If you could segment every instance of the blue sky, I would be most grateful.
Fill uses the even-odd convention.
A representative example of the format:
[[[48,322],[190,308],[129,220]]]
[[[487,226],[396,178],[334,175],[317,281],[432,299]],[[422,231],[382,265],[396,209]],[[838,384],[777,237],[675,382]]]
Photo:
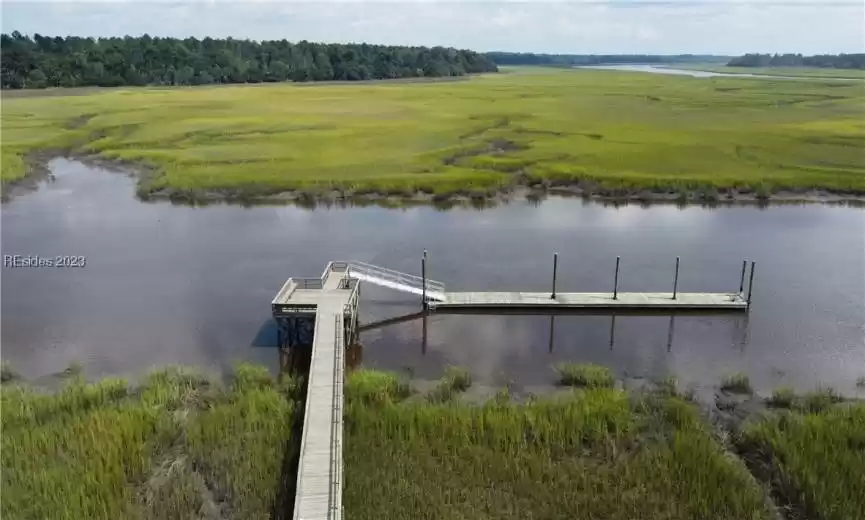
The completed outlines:
[[[475,2],[412,0],[396,2],[343,1],[271,2],[250,0],[179,2],[154,0],[82,2],[2,1],[2,30],[48,35],[111,36],[130,35],[220,37],[274,39],[419,45],[445,45],[482,51],[495,50],[562,53],[741,54],[747,52],[800,52],[805,54],[851,52],[865,52],[865,0],[668,0],[664,1],[634,0],[531,1],[515,2],[485,0]]]

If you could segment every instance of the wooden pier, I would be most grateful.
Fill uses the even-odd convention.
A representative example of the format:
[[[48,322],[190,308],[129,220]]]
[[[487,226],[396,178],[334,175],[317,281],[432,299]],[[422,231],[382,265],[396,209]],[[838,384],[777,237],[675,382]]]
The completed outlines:
[[[337,520],[342,518],[342,458],[344,353],[347,344],[353,342],[357,327],[357,309],[359,297],[359,282],[348,277],[348,264],[331,261],[320,278],[289,278],[272,302],[272,311],[278,325],[280,349],[311,348],[311,354],[296,488],[294,520]]]
[[[338,520],[342,518],[342,483],[343,384],[345,372],[344,349],[356,342],[361,280],[419,296],[425,310],[454,311],[485,311],[529,310],[554,312],[558,310],[610,311],[615,321],[615,312],[652,311],[746,311],[750,308],[755,264],[751,263],[747,297],[744,291],[747,262],[743,262],[738,293],[678,293],[679,258],[676,259],[672,290],[668,292],[635,293],[618,291],[620,259],[616,259],[612,293],[561,293],[556,290],[558,255],[553,256],[552,283],[551,292],[446,292],[444,284],[427,278],[427,255],[425,251],[421,264],[421,277],[359,262],[330,262],[319,278],[288,278],[270,304],[278,326],[279,346],[283,351],[300,348],[310,349],[310,364],[295,496],[294,520]]]

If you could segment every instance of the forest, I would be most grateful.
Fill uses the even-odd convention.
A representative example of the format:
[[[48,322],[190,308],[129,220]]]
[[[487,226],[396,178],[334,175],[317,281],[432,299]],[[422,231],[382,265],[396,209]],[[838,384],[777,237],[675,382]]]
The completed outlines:
[[[833,55],[829,54],[809,56],[804,56],[800,54],[765,54],[753,53],[732,59],[727,65],[733,67],[809,67],[851,69],[865,69],[865,54],[843,54]]]
[[[52,37],[35,34],[31,37],[17,31],[2,35],[2,67],[2,89],[93,86],[198,85],[221,83],[239,83],[329,81],[455,76],[498,71],[495,63],[485,55],[471,51],[440,47],[415,47],[372,45],[364,43],[338,44],[311,43],[306,41],[291,43],[285,40],[260,42],[231,39],[162,38],[149,36],[114,38]]]

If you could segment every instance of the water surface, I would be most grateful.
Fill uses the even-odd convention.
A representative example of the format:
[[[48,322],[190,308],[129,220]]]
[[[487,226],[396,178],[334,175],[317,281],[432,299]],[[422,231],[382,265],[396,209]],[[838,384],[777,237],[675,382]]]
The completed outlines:
[[[715,72],[687,69],[679,69],[670,67],[645,64],[623,64],[617,65],[577,66],[577,69],[614,70],[673,75],[682,75],[700,78],[721,77],[755,78],[768,79],[819,80],[828,80],[855,81],[855,79],[849,78],[822,77],[814,76],[796,76],[741,73],[731,73]]]
[[[248,208],[224,205],[195,208],[134,200],[134,179],[60,158],[50,164],[57,180],[2,205],[2,254],[87,256],[85,268],[2,268],[2,357],[29,378],[61,371],[72,361],[81,362],[88,376],[137,374],[147,367],[176,363],[221,367],[241,358],[277,365],[269,319],[271,299],[287,276],[316,276],[330,259],[358,260],[418,274],[423,249],[429,250],[429,275],[447,284],[448,290],[543,290],[551,285],[552,252],[559,251],[558,291],[610,291],[615,256],[622,256],[620,291],[671,290],[675,256],[681,256],[680,291],[737,291],[742,259],[757,261],[753,308],[749,316],[616,316],[614,327],[610,316],[494,316],[432,315],[425,325],[420,318],[362,333],[362,356],[365,366],[412,371],[417,379],[437,378],[449,363],[467,366],[478,382],[532,391],[552,382],[551,364],[564,360],[605,363],[622,375],[653,378],[675,373],[686,383],[712,385],[725,373],[744,370],[763,389],[784,383],[807,389],[822,382],[855,393],[855,379],[865,374],[865,210],[821,205],[682,209],[669,205],[610,207],[573,199],[550,198],[539,205],[520,201],[489,210],[416,208],[397,210],[376,207],[308,210],[290,206]],[[365,284],[362,291],[361,320],[366,323],[419,311],[418,298]]]

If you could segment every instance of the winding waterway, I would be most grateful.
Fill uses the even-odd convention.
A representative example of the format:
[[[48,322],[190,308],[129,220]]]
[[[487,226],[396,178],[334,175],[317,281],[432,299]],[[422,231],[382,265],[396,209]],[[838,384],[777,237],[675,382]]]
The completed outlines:
[[[510,384],[516,392],[543,388],[553,380],[551,365],[562,360],[604,363],[631,377],[659,377],[675,373],[684,384],[715,385],[722,374],[744,370],[762,390],[783,384],[805,389],[824,383],[854,394],[856,379],[865,373],[865,210],[825,205],[702,208],[665,205],[612,207],[576,199],[551,198],[539,204],[521,201],[486,210],[387,209],[378,207],[309,210],[291,206],[212,206],[197,208],[134,199],[134,178],[58,158],[49,164],[57,179],[2,205],[2,251],[3,255],[85,256],[84,268],[2,268],[2,355],[24,376],[34,378],[56,373],[77,360],[88,376],[136,374],[149,367],[175,363],[219,367],[244,359],[278,365],[269,318],[271,298],[287,276],[316,276],[330,259],[357,260],[417,273],[422,249],[430,250],[429,275],[455,290],[543,290],[551,285],[552,251],[559,251],[558,291],[607,291],[612,285],[614,257],[621,256],[620,291],[670,290],[675,256],[681,256],[680,291],[736,291],[743,258],[757,261],[752,310],[749,315],[685,316],[594,316],[500,316],[436,315],[369,330],[361,335],[365,366],[411,371],[417,379],[436,379],[449,363],[468,367],[476,381],[492,386]],[[367,285],[363,289],[360,318],[366,323],[419,311],[418,298]]]

